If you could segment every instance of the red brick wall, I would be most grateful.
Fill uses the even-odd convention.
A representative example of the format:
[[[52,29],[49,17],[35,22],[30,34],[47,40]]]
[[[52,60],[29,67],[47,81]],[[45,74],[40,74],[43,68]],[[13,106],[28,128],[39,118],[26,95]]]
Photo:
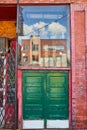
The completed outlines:
[[[74,0],[75,3],[87,3],[87,0]]]
[[[0,4],[4,4],[7,3],[12,4],[17,3],[17,0],[0,0]]]
[[[72,127],[76,129],[80,129],[81,128],[82,130],[86,128],[87,128],[87,91],[86,86],[87,88],[86,81],[86,61],[85,57],[86,51],[85,53],[86,40],[87,34],[86,30],[87,26],[87,11],[86,7],[87,5],[82,5],[78,4],[80,5],[72,5],[71,8],[71,36],[72,52]]]
[[[32,4],[37,3],[51,3],[49,4],[54,3],[52,4],[56,3],[60,3],[58,4],[63,3],[87,3],[87,0],[19,0],[21,4],[22,3],[28,3],[29,4],[34,3]],[[9,3],[10,4],[17,3],[17,0],[0,0],[0,3]]]

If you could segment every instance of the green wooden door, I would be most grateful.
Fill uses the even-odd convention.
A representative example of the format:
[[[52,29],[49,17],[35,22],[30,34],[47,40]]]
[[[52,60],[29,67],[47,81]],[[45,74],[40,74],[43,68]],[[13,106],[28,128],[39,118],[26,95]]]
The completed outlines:
[[[43,111],[43,99],[44,93],[42,92],[44,92],[43,88],[44,90],[44,76],[43,74],[39,72],[38,74],[38,72],[28,71],[23,71],[23,118],[24,120],[33,119],[42,119],[44,118]]]
[[[47,112],[48,110],[47,115],[47,119],[68,119],[68,72],[49,72],[47,75]]]
[[[47,124],[47,120],[53,120],[62,119],[60,120],[68,119],[68,72],[66,71],[56,72],[58,71],[23,71],[23,120],[38,120],[43,119],[44,121],[44,126],[45,128]]]

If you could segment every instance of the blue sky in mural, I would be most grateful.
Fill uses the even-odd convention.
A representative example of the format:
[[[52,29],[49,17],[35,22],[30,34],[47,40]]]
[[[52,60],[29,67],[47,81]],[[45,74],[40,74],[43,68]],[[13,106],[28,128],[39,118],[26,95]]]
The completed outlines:
[[[22,8],[23,20],[23,32],[25,36],[29,38],[32,35],[40,35],[41,39],[69,39],[69,6],[22,6],[23,10]]]

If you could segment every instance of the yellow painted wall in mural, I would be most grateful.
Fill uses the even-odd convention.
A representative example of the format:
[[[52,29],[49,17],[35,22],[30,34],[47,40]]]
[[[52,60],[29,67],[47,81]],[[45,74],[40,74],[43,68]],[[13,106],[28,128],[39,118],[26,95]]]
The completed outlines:
[[[0,37],[2,37],[11,38],[11,39],[16,37],[16,27],[15,23],[17,22],[13,21],[0,21]]]

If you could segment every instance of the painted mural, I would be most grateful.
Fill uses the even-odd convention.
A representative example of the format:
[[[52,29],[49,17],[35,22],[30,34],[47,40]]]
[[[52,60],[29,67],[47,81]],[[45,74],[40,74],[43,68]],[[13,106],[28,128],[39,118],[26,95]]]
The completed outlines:
[[[69,67],[70,65],[70,42],[69,17],[69,6],[65,6],[66,5],[62,6],[22,6],[19,8],[18,25],[19,35],[18,35],[19,51],[19,64],[23,66],[36,67]]]
[[[0,21],[0,37],[10,38],[11,39],[16,37],[16,21]]]

